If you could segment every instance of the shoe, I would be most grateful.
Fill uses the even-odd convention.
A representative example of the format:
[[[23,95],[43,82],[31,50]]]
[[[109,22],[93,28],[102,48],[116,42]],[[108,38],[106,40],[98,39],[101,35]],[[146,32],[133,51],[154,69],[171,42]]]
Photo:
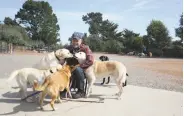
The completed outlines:
[[[73,100],[74,99],[83,98],[85,97],[85,92],[81,91],[76,92],[78,93],[72,95]]]

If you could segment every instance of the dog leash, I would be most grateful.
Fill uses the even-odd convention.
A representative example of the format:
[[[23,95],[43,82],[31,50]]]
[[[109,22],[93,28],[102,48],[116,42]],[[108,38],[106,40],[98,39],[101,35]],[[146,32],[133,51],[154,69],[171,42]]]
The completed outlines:
[[[62,100],[70,101],[75,102],[83,102],[96,103],[104,103],[104,100],[106,99],[102,98],[98,99],[100,100],[89,100],[83,99],[85,100],[79,99],[70,99],[62,98]]]
[[[29,95],[22,99],[22,100],[26,100],[28,98],[33,96],[42,92],[43,91],[36,91],[36,92]]]

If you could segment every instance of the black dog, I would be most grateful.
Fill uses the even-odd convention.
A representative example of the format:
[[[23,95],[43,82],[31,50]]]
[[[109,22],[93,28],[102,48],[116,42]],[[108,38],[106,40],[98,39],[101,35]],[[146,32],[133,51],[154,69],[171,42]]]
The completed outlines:
[[[106,56],[101,56],[98,58],[102,61],[109,61],[109,58]],[[109,84],[110,80],[110,76],[109,75],[108,80],[106,84]],[[103,82],[100,84],[103,85],[105,81],[105,78],[103,78]]]
[[[65,61],[67,65],[73,65],[74,66],[79,64],[78,60],[76,58],[72,57],[70,58],[65,58]]]

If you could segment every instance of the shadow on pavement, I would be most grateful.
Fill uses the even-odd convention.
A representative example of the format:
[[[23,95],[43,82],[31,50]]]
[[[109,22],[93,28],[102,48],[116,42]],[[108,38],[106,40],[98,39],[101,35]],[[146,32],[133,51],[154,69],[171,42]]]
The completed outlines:
[[[38,104],[32,103],[28,103],[21,101],[17,99],[0,99],[0,102],[3,103],[17,103],[18,105],[14,107],[12,112],[0,114],[1,115],[10,115],[15,114],[21,111],[26,112],[30,112],[37,111],[40,109],[36,107],[38,107]]]

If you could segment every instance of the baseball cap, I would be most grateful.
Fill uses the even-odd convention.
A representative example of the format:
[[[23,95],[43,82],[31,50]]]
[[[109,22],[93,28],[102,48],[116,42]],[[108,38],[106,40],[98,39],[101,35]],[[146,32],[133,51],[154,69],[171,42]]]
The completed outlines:
[[[78,40],[83,38],[84,36],[84,34],[79,32],[74,32],[72,36],[72,39],[78,39]]]

